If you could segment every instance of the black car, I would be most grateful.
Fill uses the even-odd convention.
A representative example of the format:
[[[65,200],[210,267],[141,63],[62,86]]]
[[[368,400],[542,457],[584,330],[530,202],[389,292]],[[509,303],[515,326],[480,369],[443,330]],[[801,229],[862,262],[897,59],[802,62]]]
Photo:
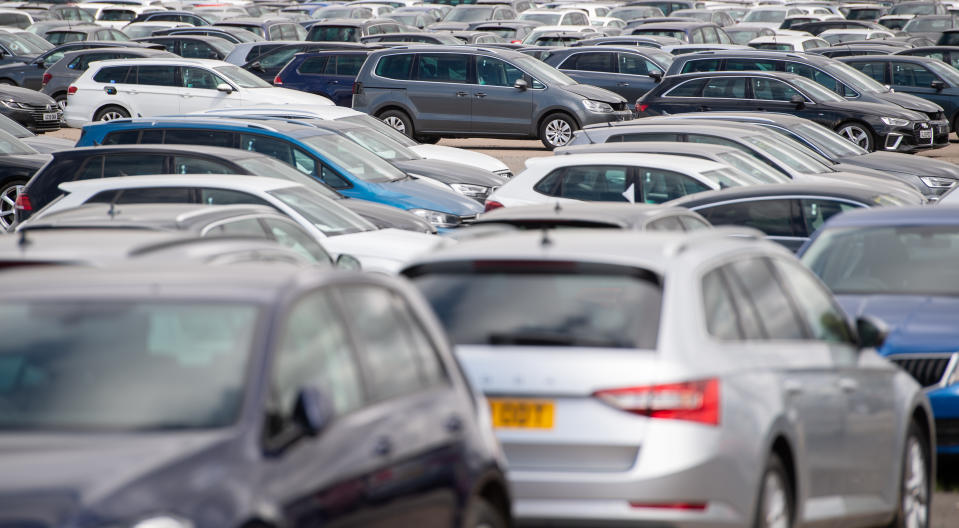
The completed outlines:
[[[135,39],[136,42],[161,45],[167,51],[185,58],[224,60],[235,45],[231,42],[220,37],[195,35],[170,35],[166,36],[155,36]]]
[[[795,252],[808,240],[811,235],[831,217],[842,212],[861,208],[892,205],[904,205],[896,197],[866,186],[837,183],[833,184],[811,184],[793,183],[788,185],[774,184],[755,185],[698,193],[670,201],[665,205],[685,207],[700,214],[715,226],[732,225],[751,227],[763,232],[772,240]]]
[[[245,17],[238,17],[221,20],[213,24],[213,27],[233,27],[247,30],[267,40],[301,40],[306,36],[306,32],[303,27],[288,18],[280,17],[265,18]]]
[[[812,120],[837,132],[867,150],[885,150],[910,152],[933,146],[934,132],[927,115],[892,105],[850,101],[802,76],[790,73],[748,71],[744,72],[721,72],[685,74],[665,77],[662,82],[637,101],[636,109],[639,116],[662,115],[696,111],[741,111],[758,110],[792,114]]]
[[[59,130],[62,110],[54,99],[47,95],[30,89],[11,86],[0,86],[0,114],[12,119],[32,132],[43,132]]]
[[[730,38],[721,27],[715,24],[698,21],[690,22],[664,22],[643,24],[627,32],[632,35],[663,36],[677,38],[688,44],[734,44]]]
[[[866,21],[852,20],[832,19],[798,24],[790,28],[790,30],[807,32],[817,36],[824,31],[831,29],[868,29],[887,30],[888,28],[877,23]]]
[[[284,68],[296,54],[318,52],[327,50],[364,51],[380,48],[379,46],[348,42],[300,42],[279,47],[264,53],[245,63],[241,67],[264,80],[272,83]]]
[[[942,46],[929,46],[904,49],[895,51],[893,55],[898,55],[926,57],[940,60],[959,70],[959,46],[954,45]]]
[[[624,97],[629,101],[634,101],[651,89],[661,80],[673,60],[673,56],[666,52],[651,48],[615,46],[579,46],[552,52],[544,59],[545,63],[558,69],[579,83],[592,85],[607,89]]]
[[[410,218],[415,216],[398,208],[346,197],[279,161],[260,153],[220,147],[189,145],[163,144],[114,145],[103,147],[91,147],[55,152],[51,161],[49,156],[36,154],[33,150],[12,138],[18,148],[10,154],[34,154],[34,156],[2,157],[11,174],[0,179],[0,217],[12,223],[14,211],[7,212],[7,198],[16,199],[16,219],[22,222],[61,194],[58,185],[62,182],[106,177],[167,174],[229,174],[262,176],[286,179],[306,185],[343,205],[380,227],[392,227],[422,232],[430,231],[422,222]],[[17,158],[28,158],[22,164],[30,164],[29,170],[16,170]]]
[[[21,61],[9,64],[3,64],[0,58],[0,84],[8,84],[38,90],[42,87],[43,72],[62,58],[68,52],[92,48],[109,47],[114,48],[118,47],[147,48],[158,49],[160,45],[155,45],[125,41],[77,41],[63,44],[34,57],[23,57]],[[2,34],[0,34],[0,42],[2,42]]]
[[[206,19],[196,14],[189,11],[174,11],[166,10],[162,11],[150,11],[139,14],[130,22],[155,22],[159,21],[174,22],[178,22],[190,24],[194,26],[207,26],[211,23]]]
[[[934,128],[933,147],[943,147],[949,145],[950,113],[943,113],[944,106],[917,96],[890,89],[887,84],[875,81],[837,60],[802,53],[717,51],[677,57],[668,69],[667,75],[685,73],[719,71],[744,71],[753,70],[786,72],[800,75],[817,83],[850,101],[854,101],[893,105],[925,114]]]
[[[37,170],[46,164],[50,159],[49,154],[41,154],[5,131],[0,130],[0,231],[4,231],[10,228],[15,222],[15,205],[20,191]]]
[[[202,35],[219,37],[234,43],[263,41],[264,38],[243,28],[223,26],[216,27],[210,26],[204,26],[200,27],[179,27],[155,31],[152,36],[179,35]]]
[[[56,511],[58,524],[80,526],[85,518],[120,526],[188,526],[199,528],[330,525],[451,526],[505,528],[509,524],[510,500],[502,459],[486,423],[477,416],[487,404],[476,397],[453,354],[447,337],[428,304],[405,281],[381,275],[280,267],[195,266],[167,269],[158,266],[138,269],[37,269],[6,272],[1,279],[2,332],[19,337],[0,346],[7,367],[0,371],[5,467],[0,483],[0,517],[28,527],[45,524]]]

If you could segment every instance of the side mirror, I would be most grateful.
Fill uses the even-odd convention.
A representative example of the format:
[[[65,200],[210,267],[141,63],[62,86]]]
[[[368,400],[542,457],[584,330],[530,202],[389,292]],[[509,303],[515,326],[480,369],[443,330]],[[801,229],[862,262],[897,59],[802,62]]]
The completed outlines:
[[[221,92],[228,93],[232,93],[233,89],[229,84],[225,83],[221,83],[216,86],[217,90]]]
[[[515,88],[521,91],[524,91],[528,89],[529,85],[527,81],[523,79],[517,79],[514,84],[514,88]]]
[[[888,334],[888,327],[880,320],[871,316],[861,316],[856,321],[856,330],[858,337],[860,349],[869,348],[880,348],[883,344]]]
[[[299,428],[303,435],[313,437],[317,436],[332,420],[334,414],[329,402],[318,389],[311,387],[305,387],[300,389],[296,397],[292,417],[293,421]]]
[[[802,108],[805,104],[805,99],[802,95],[796,94],[792,96],[791,95],[790,102],[793,104],[797,106],[797,108]]]
[[[334,267],[341,270],[348,271],[360,271],[362,268],[361,262],[355,257],[351,255],[343,253],[338,256],[335,262]]]
[[[266,70],[265,69],[259,61],[255,61],[248,66],[252,70],[260,71],[261,72],[265,72]]]
[[[934,80],[930,83],[930,87],[938,91],[942,91],[945,87],[945,83],[943,81],[939,80]]]
[[[648,76],[654,80],[654,82],[658,83],[662,81],[663,75],[661,72],[657,72],[656,71],[648,73]]]

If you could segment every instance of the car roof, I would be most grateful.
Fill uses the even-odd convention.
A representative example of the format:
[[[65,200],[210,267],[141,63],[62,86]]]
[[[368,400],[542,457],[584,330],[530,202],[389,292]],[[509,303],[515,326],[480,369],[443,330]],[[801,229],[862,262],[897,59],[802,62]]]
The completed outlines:
[[[692,54],[679,56],[674,60],[684,62],[699,59],[722,58],[755,58],[779,60],[783,60],[787,58],[801,60],[818,63],[828,63],[831,59],[824,57],[797,52],[787,52],[763,50],[729,49],[730,50],[721,49],[719,50],[707,50]],[[773,42],[773,36],[763,36],[752,40],[749,42]],[[790,41],[794,36],[783,35],[779,35],[776,40],[783,40]],[[806,36],[800,38],[799,41],[808,39],[811,37]]]
[[[58,188],[68,193],[79,192],[93,192],[101,190],[160,187],[211,187],[255,191],[267,191],[286,188],[299,188],[303,185],[293,181],[276,178],[257,176],[235,175],[225,178],[221,175],[197,174],[162,174],[158,175],[125,176],[72,181],[60,183]]]
[[[558,156],[529,158],[526,163],[527,167],[533,167],[549,169],[577,165],[592,164],[613,165],[618,164],[656,166],[663,168],[684,169],[696,172],[701,172],[726,168],[726,166],[712,161],[685,157],[680,157],[663,154],[623,153],[613,158],[603,152],[594,154],[575,154]]]
[[[835,59],[843,62],[859,60],[863,60],[874,61],[878,60],[885,61],[908,62],[914,62],[918,63],[927,62],[941,62],[937,59],[926,56],[919,56],[903,54],[896,54],[895,56],[891,55],[857,55],[845,57],[839,57]]]
[[[632,130],[639,131],[654,131],[658,130],[663,131],[690,132],[690,128],[693,123],[677,120],[663,121],[650,124],[634,124],[627,121],[608,125],[590,125],[583,128],[581,133],[587,133],[608,131],[612,133],[628,133]],[[747,123],[736,123],[736,127],[732,127],[727,123],[703,124],[695,122],[695,132],[710,133],[716,135],[729,137],[740,136],[750,136],[768,134],[767,130],[755,125],[751,125]]]
[[[274,208],[263,205],[218,205],[161,203],[157,204],[128,204],[118,205],[102,203],[88,203],[77,207],[51,213],[21,227],[21,231],[79,226],[90,228],[122,228],[152,230],[170,230],[175,231],[200,229],[214,222],[250,215],[263,216],[280,216]]]
[[[323,126],[308,124],[295,119],[277,118],[266,116],[231,116],[225,115],[217,116],[196,114],[192,115],[140,118],[127,118],[111,120],[109,125],[102,125],[107,128],[118,127],[116,128],[165,127],[179,126],[186,127],[198,127],[203,126],[225,128],[233,127],[238,128],[253,129],[284,134],[293,137],[324,135],[333,126],[324,126],[329,123],[322,123]],[[340,122],[339,126],[350,126]]]
[[[515,59],[527,57],[528,55],[509,49],[492,47],[469,45],[448,45],[413,44],[409,45],[402,45],[374,51],[373,54],[385,54],[414,51],[419,52],[444,52],[461,53],[468,52],[492,54]]]
[[[115,59],[100,61],[97,63],[100,67],[124,65],[152,65],[156,64],[165,65],[173,64],[175,65],[213,67],[224,66],[236,66],[224,61],[209,59],[197,59],[178,57],[172,57],[170,58],[137,58]],[[158,36],[155,38],[160,38],[164,36]]]
[[[558,148],[555,154],[564,156],[568,155],[607,152],[640,153],[647,150],[651,153],[661,153],[666,155],[705,154],[712,154],[730,152],[743,152],[735,147],[723,145],[688,142],[655,142],[651,141],[617,142],[576,145]]]
[[[824,227],[857,227],[880,226],[909,225],[959,225],[959,206],[945,205],[938,205],[934,206],[916,206],[861,209],[845,212],[829,219]]]
[[[775,112],[755,111],[731,112],[724,112],[718,111],[708,113],[686,112],[671,114],[668,116],[656,116],[650,117],[651,121],[667,123],[677,119],[696,119],[706,121],[714,120],[721,121],[725,119],[736,121],[745,118],[750,122],[788,123],[794,125],[809,123],[808,119],[802,118],[795,115]]]
[[[685,196],[666,202],[668,205],[692,208],[710,204],[751,198],[774,197],[825,196],[846,199],[863,203],[869,205],[878,205],[875,199],[880,192],[863,185],[849,184],[837,180],[835,184],[829,183],[818,183],[812,184],[795,182],[767,184],[759,184],[746,186],[732,187],[716,191],[706,191]]]
[[[757,37],[749,41],[750,44],[757,43],[765,44],[766,43],[793,43],[804,42],[810,40],[823,40],[818,37],[811,35],[786,35],[778,34],[776,35],[766,35]]]
[[[706,77],[746,76],[749,77],[772,77],[787,80],[806,79],[802,75],[785,72],[771,71],[760,71],[756,70],[752,71],[726,71],[704,72],[695,72],[672,75],[664,79],[673,79],[676,81],[695,78]],[[629,123],[627,121],[620,123]]]
[[[168,154],[202,154],[213,155],[229,159],[253,157],[261,157],[265,155],[256,152],[230,148],[199,145],[153,144],[130,144],[126,145],[117,145],[78,147],[68,150],[52,152],[53,158],[83,157],[115,152],[142,152],[146,154],[155,153]]]
[[[658,30],[684,30],[706,26],[719,27],[715,24],[710,22],[696,21],[678,21],[674,22],[658,22],[642,24],[631,29],[634,30],[643,30],[647,29]]]
[[[499,208],[481,215],[476,224],[516,221],[531,221],[535,220],[548,221],[577,221],[592,222],[629,227],[641,224],[650,218],[689,211],[683,208],[649,204],[578,202],[560,204],[539,204]]]
[[[907,48],[902,50],[898,50],[892,53],[894,55],[908,55],[912,52],[921,51],[946,51],[959,52],[959,46],[919,46],[921,47]],[[950,31],[959,31],[959,29],[955,30]]]

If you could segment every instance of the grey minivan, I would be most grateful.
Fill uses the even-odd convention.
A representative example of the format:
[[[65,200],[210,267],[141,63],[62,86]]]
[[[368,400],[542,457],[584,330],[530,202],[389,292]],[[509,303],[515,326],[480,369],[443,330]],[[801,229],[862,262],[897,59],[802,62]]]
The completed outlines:
[[[358,74],[354,85],[353,108],[377,117],[402,132],[423,142],[434,141],[441,137],[474,137],[539,138],[548,149],[565,145],[572,139],[574,131],[586,125],[631,119],[633,115],[624,98],[612,92],[592,86],[580,84],[557,70],[531,57],[511,50],[489,49],[459,46],[437,46],[419,47],[403,46],[372,52]]]

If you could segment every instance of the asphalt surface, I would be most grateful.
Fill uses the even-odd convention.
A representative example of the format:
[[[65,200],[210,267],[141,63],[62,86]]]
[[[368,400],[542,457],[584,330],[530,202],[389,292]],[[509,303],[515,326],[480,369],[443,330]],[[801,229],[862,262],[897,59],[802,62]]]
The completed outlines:
[[[468,138],[466,139],[443,139],[438,143],[441,145],[464,148],[488,154],[501,160],[516,174],[524,170],[526,160],[532,157],[539,157],[553,155],[537,140],[507,140]],[[959,528],[959,463],[941,468],[940,475],[947,478],[939,482],[938,489],[933,498],[933,509],[930,528]],[[920,154],[954,163],[959,164],[959,140],[954,138],[948,147]],[[79,138],[79,129],[63,129],[48,135],[75,140]]]

